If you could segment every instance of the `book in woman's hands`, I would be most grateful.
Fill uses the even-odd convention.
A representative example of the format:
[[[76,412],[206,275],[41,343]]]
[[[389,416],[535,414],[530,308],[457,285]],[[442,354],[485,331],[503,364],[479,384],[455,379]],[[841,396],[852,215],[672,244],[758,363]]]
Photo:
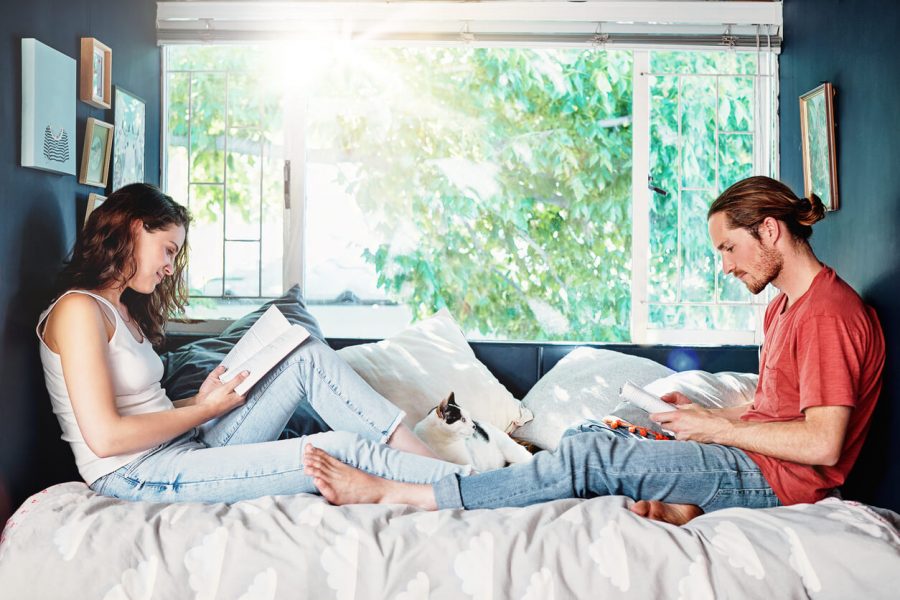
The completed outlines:
[[[234,389],[239,394],[244,394],[293,350],[311,335],[303,326],[289,322],[274,304],[267,310],[241,338],[221,363],[228,370],[219,378],[224,384],[246,370],[250,375]]]

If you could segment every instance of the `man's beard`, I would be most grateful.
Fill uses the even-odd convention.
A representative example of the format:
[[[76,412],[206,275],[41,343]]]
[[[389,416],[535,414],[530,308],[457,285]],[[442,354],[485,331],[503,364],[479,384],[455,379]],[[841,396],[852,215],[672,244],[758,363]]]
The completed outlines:
[[[772,248],[767,248],[760,244],[761,252],[759,259],[755,261],[751,268],[754,273],[760,273],[759,277],[754,276],[745,271],[739,277],[743,275],[749,275],[747,282],[742,280],[753,295],[761,293],[766,287],[770,283],[780,275],[783,267],[783,259],[781,253]]]

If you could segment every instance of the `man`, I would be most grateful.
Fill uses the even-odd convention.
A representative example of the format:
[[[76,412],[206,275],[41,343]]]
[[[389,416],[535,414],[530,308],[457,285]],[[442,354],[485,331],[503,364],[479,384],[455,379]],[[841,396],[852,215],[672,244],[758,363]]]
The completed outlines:
[[[390,481],[350,468],[317,449],[307,447],[303,463],[322,494],[333,503],[407,503],[429,509],[522,506],[555,499],[617,494],[645,500],[631,507],[636,513],[680,525],[703,511],[739,506],[755,508],[818,501],[844,482],[861,449],[880,390],[885,341],[876,315],[834,271],[817,260],[808,241],[814,223],[824,217],[824,207],[818,198],[798,199],[786,185],[766,177],[753,177],[734,184],[713,203],[708,212],[709,233],[714,247],[721,254],[724,272],[740,279],[756,295],[770,283],[782,292],[767,307],[757,390],[752,404],[724,409],[704,409],[677,392],[663,398],[680,409],[650,416],[677,436],[675,441],[636,440],[592,423],[565,436],[555,452],[540,452],[531,462],[468,477],[451,476],[429,485]]]

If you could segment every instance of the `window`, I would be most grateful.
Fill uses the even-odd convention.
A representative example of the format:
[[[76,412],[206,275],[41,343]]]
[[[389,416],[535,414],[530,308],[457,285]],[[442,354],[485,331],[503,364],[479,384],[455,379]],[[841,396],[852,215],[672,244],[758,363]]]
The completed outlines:
[[[345,44],[275,46],[170,46],[166,48],[166,187],[194,213],[189,272],[192,317],[240,313],[281,291],[283,282],[302,281],[306,298],[329,336],[383,336],[446,305],[471,337],[592,341],[666,341],[755,342],[761,301],[722,277],[706,233],[705,207],[729,184],[750,173],[773,174],[774,57],[756,53],[463,46],[368,46]],[[291,194],[285,198],[286,163]]]

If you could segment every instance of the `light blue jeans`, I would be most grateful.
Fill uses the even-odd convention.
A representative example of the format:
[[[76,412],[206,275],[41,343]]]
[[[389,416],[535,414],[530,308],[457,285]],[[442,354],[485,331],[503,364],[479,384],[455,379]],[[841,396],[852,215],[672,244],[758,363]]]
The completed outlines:
[[[596,423],[587,423],[565,433],[556,452],[538,452],[532,461],[485,473],[468,476],[451,475],[433,484],[438,508],[476,508],[518,507],[564,498],[587,498],[610,495],[623,495],[636,500],[658,500],[674,503],[697,505],[706,512],[731,507],[765,508],[779,506],[780,502],[754,462],[741,450],[727,446],[684,441],[635,439],[627,434]]]
[[[100,494],[124,499],[163,502],[233,502],[262,496],[317,492],[310,477],[304,474],[302,460],[303,446],[311,443],[346,463],[378,476],[414,483],[431,483],[453,473],[467,474],[470,468],[390,449],[384,445],[401,421],[405,413],[369,387],[332,349],[311,337],[290,354],[251,390],[245,404],[162,445],[91,484],[91,488]]]

